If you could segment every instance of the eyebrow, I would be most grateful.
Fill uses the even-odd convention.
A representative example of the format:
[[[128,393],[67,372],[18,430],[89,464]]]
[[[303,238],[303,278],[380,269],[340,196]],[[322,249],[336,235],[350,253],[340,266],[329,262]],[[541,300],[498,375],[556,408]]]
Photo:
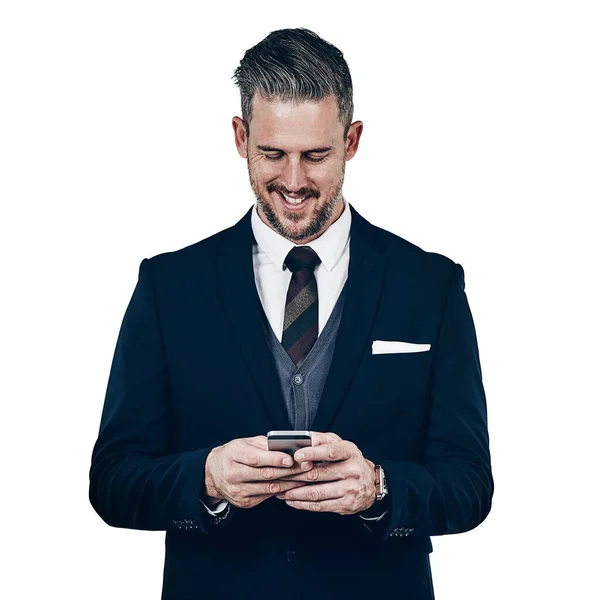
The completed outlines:
[[[320,147],[305,151],[304,153],[323,153],[332,150],[333,146],[328,146],[326,147]],[[284,152],[283,150],[269,146],[257,145],[258,149],[265,152]]]

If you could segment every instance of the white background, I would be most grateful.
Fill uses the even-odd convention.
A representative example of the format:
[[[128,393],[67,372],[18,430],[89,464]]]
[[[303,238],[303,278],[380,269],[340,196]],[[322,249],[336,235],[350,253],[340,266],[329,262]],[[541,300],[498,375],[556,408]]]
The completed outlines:
[[[160,598],[165,533],[110,528],[88,502],[88,471],[118,331],[143,258],[189,245],[237,222],[254,201],[244,160],[235,151],[231,118],[240,114],[239,93],[231,78],[244,52],[276,28],[306,26],[343,50],[355,87],[355,119],[365,123],[358,155],[347,165],[344,195],[365,218],[428,250],[446,255],[465,268],[467,294],[475,321],[487,398],[495,492],[491,514],[477,529],[464,534],[433,538],[432,569],[437,599],[598,598],[598,499],[593,492],[598,474],[598,277],[598,220],[591,217],[599,199],[600,120],[598,6],[596,2],[508,1],[363,3],[305,2],[210,3],[210,9],[198,2],[71,1],[2,2],[0,10],[0,162],[2,301],[2,546],[9,554],[0,583],[1,598]]]

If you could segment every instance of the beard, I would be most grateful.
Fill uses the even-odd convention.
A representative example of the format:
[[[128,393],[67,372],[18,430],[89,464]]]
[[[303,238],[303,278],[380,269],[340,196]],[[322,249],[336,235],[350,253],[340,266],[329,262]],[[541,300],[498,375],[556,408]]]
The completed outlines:
[[[251,170],[249,161],[247,161],[248,170],[251,186],[258,203],[271,227],[285,238],[295,242],[301,242],[306,239],[316,237],[328,226],[331,217],[342,198],[342,190],[345,173],[345,159],[342,163],[341,175],[333,190],[328,196],[323,204],[319,205],[318,201],[321,195],[317,190],[307,188],[300,191],[303,197],[309,194],[315,199],[316,206],[307,225],[301,229],[292,229],[281,222],[274,209],[270,194],[277,191],[284,191],[279,185],[270,185],[266,186],[267,198],[261,192]],[[296,223],[305,218],[305,213],[284,212],[287,220]]]

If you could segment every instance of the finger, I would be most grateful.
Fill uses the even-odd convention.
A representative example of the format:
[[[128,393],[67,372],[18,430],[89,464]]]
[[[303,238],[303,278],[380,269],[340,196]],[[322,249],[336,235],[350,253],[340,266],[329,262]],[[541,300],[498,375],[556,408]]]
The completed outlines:
[[[306,485],[278,493],[277,498],[291,501],[318,502],[339,499],[345,496],[348,486],[340,482],[326,483],[315,485]]]
[[[302,462],[299,471],[294,466],[294,471],[290,470],[278,479],[284,481],[288,480],[307,481],[313,481],[321,480],[322,477],[321,472],[313,472],[320,463],[316,462]]]
[[[334,442],[335,441],[342,441],[342,438],[338,435],[332,432],[311,432],[313,441],[312,446],[316,446]],[[317,461],[320,462],[328,462],[326,461]]]
[[[308,501],[285,501],[288,506],[300,510],[304,510],[312,512],[328,512],[340,514],[353,514],[345,509],[340,499],[335,499],[318,502]]]
[[[312,446],[316,446],[332,442],[333,441],[342,441],[342,438],[338,435],[334,433],[330,432],[310,432],[312,440]]]
[[[235,462],[252,467],[271,466],[284,467],[293,465],[293,461],[287,453],[279,451],[272,451],[259,447],[260,442],[254,443],[244,441],[240,441],[240,443],[232,445],[230,458]]]
[[[243,441],[253,446],[264,450],[268,450],[268,441],[267,437],[263,435],[258,435],[260,436],[255,436],[247,438],[239,438]]]
[[[303,448],[297,451],[294,455],[294,459],[299,462],[306,461],[337,461],[346,460],[357,454],[357,448],[353,443],[346,441],[338,441],[325,444]]]
[[[243,486],[244,493],[248,496],[268,495],[273,496],[279,493],[285,493],[295,488],[304,486],[305,484],[301,482],[284,482],[277,480],[276,481],[261,483],[248,483]]]
[[[327,481],[336,481],[355,476],[354,469],[346,460],[342,462],[322,463],[313,463],[312,469],[294,474],[291,470],[288,474],[278,479],[282,481],[303,481],[311,483]]]
[[[258,482],[266,480],[275,480],[280,479],[286,476],[304,472],[304,470],[300,464],[294,463],[292,467],[270,466],[253,467],[245,465],[236,466],[236,480],[243,482]]]

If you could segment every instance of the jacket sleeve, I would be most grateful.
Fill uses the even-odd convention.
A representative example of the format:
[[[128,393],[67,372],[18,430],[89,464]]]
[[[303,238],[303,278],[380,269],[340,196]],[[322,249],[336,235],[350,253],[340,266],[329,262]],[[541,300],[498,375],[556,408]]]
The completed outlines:
[[[151,273],[151,261],[145,258],[140,264],[137,284],[123,318],[110,371],[98,437],[93,449],[89,474],[89,499],[96,512],[108,524],[115,527],[145,530],[193,530],[205,533],[222,529],[231,518],[216,526],[200,500],[204,487],[204,476],[206,459],[212,448],[202,448],[174,453],[169,373],[155,302]]]
[[[490,511],[494,485],[492,477],[487,424],[487,411],[475,329],[464,288],[464,270],[460,264],[454,264],[444,310],[435,347],[429,389],[429,410],[426,417],[423,458],[421,462],[398,461],[382,459],[380,463],[385,470],[392,503],[391,516],[381,534],[385,540],[390,534],[404,536],[412,535],[429,536],[459,533],[473,529],[483,521]]]

